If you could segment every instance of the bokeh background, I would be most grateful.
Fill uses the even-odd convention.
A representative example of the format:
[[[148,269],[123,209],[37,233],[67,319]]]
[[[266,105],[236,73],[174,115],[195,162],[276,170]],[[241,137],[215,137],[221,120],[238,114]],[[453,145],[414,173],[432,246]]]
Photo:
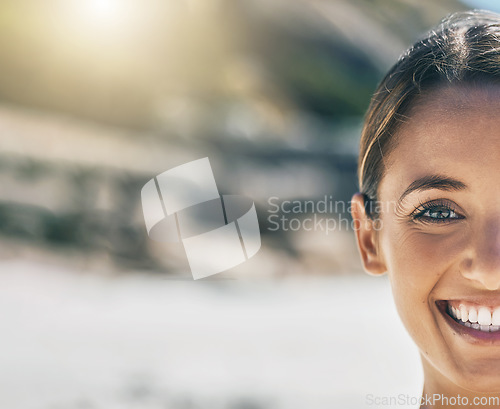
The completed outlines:
[[[0,407],[16,409],[61,408],[268,409],[377,407],[368,396],[420,395],[422,383],[418,354],[395,314],[387,279],[363,275],[352,229],[271,231],[269,221],[269,199],[305,201],[325,199],[346,203],[357,189],[356,160],[362,118],[378,81],[408,46],[450,12],[480,7],[498,11],[496,1],[421,0],[44,0],[3,0],[0,11]],[[194,282],[180,245],[151,242],[145,230],[140,200],[140,188],[155,175],[176,166],[208,155],[221,193],[249,195],[257,204],[263,247],[253,259],[233,270]],[[321,217],[350,217],[346,208]]]

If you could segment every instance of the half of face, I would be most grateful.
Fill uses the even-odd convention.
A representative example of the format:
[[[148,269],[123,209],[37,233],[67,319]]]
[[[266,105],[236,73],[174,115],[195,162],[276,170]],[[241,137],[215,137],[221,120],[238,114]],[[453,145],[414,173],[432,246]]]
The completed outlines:
[[[362,207],[354,206],[353,216],[361,223],[357,232],[358,244],[366,270],[376,274],[388,272],[398,313],[421,352],[426,377],[452,389],[482,392],[500,392],[500,113],[500,87],[481,88],[454,86],[433,91],[411,112],[410,119],[398,130],[396,146],[386,159],[386,169],[378,191],[380,202],[380,232],[364,228]]]

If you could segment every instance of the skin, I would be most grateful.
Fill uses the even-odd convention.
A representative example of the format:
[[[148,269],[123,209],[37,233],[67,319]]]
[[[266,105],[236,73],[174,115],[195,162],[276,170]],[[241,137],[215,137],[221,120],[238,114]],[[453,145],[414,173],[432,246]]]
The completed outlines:
[[[386,169],[378,189],[378,196],[383,205],[378,227],[365,215],[361,194],[353,195],[352,215],[357,225],[356,233],[358,246],[365,270],[372,275],[388,274],[395,302],[400,318],[419,349],[424,371],[424,396],[436,393],[446,396],[467,396],[470,402],[477,396],[500,396],[500,345],[477,345],[454,332],[444,320],[435,303],[436,300],[455,300],[470,297],[487,297],[500,303],[500,86],[476,87],[460,85],[440,88],[422,98],[396,133],[397,143],[395,148],[385,159]],[[409,193],[399,205],[395,204],[408,186],[417,179],[428,174],[439,174],[459,180],[468,187],[457,190],[443,190],[435,188]],[[452,207],[456,213],[447,213],[447,219],[440,223],[433,223],[430,217],[417,219],[410,217],[416,208],[422,211],[421,204],[440,199]],[[449,407],[439,404],[433,407]]]

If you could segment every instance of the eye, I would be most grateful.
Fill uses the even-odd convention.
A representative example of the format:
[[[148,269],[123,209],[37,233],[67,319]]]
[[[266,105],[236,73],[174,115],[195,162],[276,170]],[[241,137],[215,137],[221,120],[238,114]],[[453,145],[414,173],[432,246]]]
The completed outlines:
[[[464,216],[460,215],[455,209],[453,205],[447,202],[437,201],[422,204],[417,208],[416,208],[412,215],[413,220],[418,221],[433,223],[447,223],[464,218]]]

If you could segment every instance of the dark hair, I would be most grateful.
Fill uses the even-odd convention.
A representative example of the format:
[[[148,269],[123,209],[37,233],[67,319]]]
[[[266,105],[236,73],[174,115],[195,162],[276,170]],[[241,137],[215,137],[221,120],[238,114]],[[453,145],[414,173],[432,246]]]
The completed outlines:
[[[366,115],[361,137],[358,167],[358,175],[360,191],[365,197],[365,203],[369,216],[373,218],[377,213],[368,209],[368,204],[376,202],[378,187],[384,173],[384,157],[388,155],[396,144],[394,136],[398,127],[405,119],[410,110],[415,104],[417,99],[427,92],[444,85],[467,84],[477,85],[481,84],[500,83],[500,14],[481,10],[474,10],[452,14],[443,19],[439,26],[430,32],[404,53],[379,84],[373,96]]]

